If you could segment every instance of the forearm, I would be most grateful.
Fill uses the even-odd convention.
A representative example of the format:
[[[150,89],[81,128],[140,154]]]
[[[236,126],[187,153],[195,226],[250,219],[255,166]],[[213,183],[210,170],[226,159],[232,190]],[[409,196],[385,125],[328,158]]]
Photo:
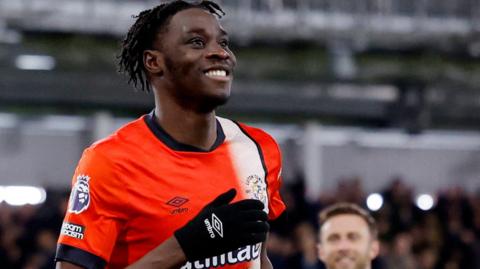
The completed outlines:
[[[180,246],[178,242],[174,236],[172,236],[163,243],[148,253],[139,260],[127,267],[127,269],[177,269],[187,262],[185,255]]]
[[[261,269],[273,269],[273,266],[270,261],[267,255],[266,244],[267,244],[265,240],[262,245],[261,258]]]

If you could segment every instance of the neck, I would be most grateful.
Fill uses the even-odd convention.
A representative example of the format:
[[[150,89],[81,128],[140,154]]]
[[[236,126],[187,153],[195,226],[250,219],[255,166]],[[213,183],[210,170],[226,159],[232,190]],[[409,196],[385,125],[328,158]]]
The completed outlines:
[[[170,102],[160,103],[161,102],[156,102],[155,114],[157,123],[171,136],[178,142],[196,147],[205,150],[207,150],[211,148],[215,142],[217,135],[217,129],[215,116],[215,112],[213,111],[206,113],[200,113],[182,108]]]

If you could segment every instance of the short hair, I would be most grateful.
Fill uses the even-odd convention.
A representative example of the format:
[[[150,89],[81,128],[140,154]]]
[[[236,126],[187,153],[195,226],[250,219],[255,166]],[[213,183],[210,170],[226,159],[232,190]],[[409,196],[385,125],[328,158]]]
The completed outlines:
[[[165,31],[171,18],[180,11],[192,8],[199,8],[204,9],[215,15],[219,18],[226,14],[219,5],[211,1],[203,0],[189,1],[175,0],[163,3],[151,9],[142,11],[139,15],[135,16],[136,20],[129,30],[125,38],[121,44],[121,51],[118,57],[119,73],[125,73],[128,77],[128,83],[133,85],[134,87],[143,91],[150,91],[150,85],[147,80],[146,72],[143,61],[143,53],[145,50],[152,49],[153,45],[158,33]]]
[[[371,235],[373,239],[377,239],[378,235],[378,230],[375,219],[371,215],[368,211],[355,204],[351,203],[341,202],[343,203],[336,203],[325,208],[319,214],[319,226],[320,232],[323,225],[330,219],[336,216],[341,215],[355,215],[361,217],[367,224]]]

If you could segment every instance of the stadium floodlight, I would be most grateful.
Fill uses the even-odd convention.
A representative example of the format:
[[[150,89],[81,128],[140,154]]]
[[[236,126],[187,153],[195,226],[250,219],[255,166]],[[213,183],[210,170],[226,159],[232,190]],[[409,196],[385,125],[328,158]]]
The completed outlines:
[[[21,206],[29,204],[34,205],[40,204],[44,202],[46,198],[46,193],[45,189],[37,187],[29,186],[0,186],[0,201],[4,201],[8,204],[14,206]]]
[[[383,205],[383,198],[381,194],[375,193],[371,193],[367,198],[366,202],[369,209],[369,210],[374,211],[378,211]]]
[[[18,118],[15,114],[11,113],[0,113],[0,129],[3,128],[12,128],[18,125]]]
[[[56,63],[55,59],[51,56],[43,55],[20,55],[16,57],[15,61],[15,65],[18,69],[25,70],[47,70],[45,71],[53,70],[55,67]]]
[[[434,198],[429,194],[419,194],[421,195],[417,196],[416,203],[417,207],[424,211],[427,211],[433,208],[435,201],[434,203]]]

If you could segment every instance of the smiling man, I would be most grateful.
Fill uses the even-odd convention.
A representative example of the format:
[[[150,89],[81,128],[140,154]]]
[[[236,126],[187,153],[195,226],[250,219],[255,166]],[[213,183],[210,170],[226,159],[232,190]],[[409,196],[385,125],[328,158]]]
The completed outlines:
[[[69,205],[60,234],[56,256],[57,268],[67,269],[88,268],[232,268],[243,269],[272,268],[263,243],[266,239],[269,227],[268,221],[277,218],[286,208],[279,195],[281,163],[279,147],[269,135],[258,129],[216,116],[215,109],[229,100],[236,59],[229,47],[228,33],[220,25],[218,19],[224,13],[218,5],[209,1],[171,1],[140,13],[124,40],[120,57],[120,67],[129,77],[129,82],[144,91],[154,91],[155,108],[151,113],[129,123],[105,139],[95,143],[85,150],[74,174]]]
[[[378,255],[379,249],[379,243],[377,239],[377,228],[374,220],[367,211],[354,204],[346,203],[338,203],[324,209],[319,216],[319,221],[320,225],[318,250],[319,256],[328,269],[370,269],[372,260]]]

